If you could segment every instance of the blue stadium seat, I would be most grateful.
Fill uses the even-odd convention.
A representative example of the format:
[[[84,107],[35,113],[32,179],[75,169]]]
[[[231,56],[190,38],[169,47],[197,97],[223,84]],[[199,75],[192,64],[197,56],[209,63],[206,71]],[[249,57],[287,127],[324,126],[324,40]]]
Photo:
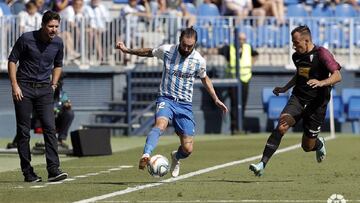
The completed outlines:
[[[274,122],[274,127],[277,126],[278,120],[283,109],[287,103],[288,99],[288,96],[283,95],[281,96],[272,96],[269,98],[268,109],[268,118]]]
[[[344,88],[342,91],[341,97],[342,95],[342,101],[344,105],[345,111],[348,112],[348,106],[350,97],[355,96],[360,96],[360,88]]]
[[[347,116],[348,120],[350,120],[352,123],[352,130],[354,134],[360,134],[360,129],[359,125],[360,119],[360,96],[351,96],[349,100]]]
[[[345,120],[344,115],[343,117],[344,109],[344,108],[341,97],[336,95],[334,96],[333,97],[333,103],[334,119],[335,119],[339,122],[344,122]],[[330,117],[330,110],[329,112],[330,106],[328,103],[326,114],[326,119],[329,119]]]
[[[197,13],[197,10],[194,4],[192,3],[185,3],[185,6],[188,12],[194,15],[198,14]]]
[[[128,0],[113,0],[113,3],[116,4],[128,4]]]
[[[353,31],[354,37],[354,44],[356,47],[360,47],[360,24],[358,23],[354,23],[354,33]]]
[[[306,24],[305,21],[306,21],[305,17],[308,17],[308,13],[303,4],[292,4],[288,6],[287,7],[287,17],[294,18],[294,21],[292,21],[296,24]],[[303,17],[305,18],[302,18]]]
[[[311,15],[314,17],[331,17],[335,14],[334,13],[333,9],[329,6],[325,4],[317,4],[312,10]]]
[[[197,14],[198,18],[197,19],[196,26],[195,26],[198,33],[198,41],[200,42],[201,46],[209,48],[211,47],[215,47],[215,39],[210,37],[209,29],[210,27],[208,26],[214,26],[216,21],[216,18],[211,18],[214,17],[219,16],[220,16],[220,13],[216,5],[211,3],[210,4],[204,3],[197,8]],[[213,16],[212,17],[208,17],[211,16]]]
[[[218,8],[215,4],[209,3],[211,4],[206,3],[202,3],[204,4],[199,5],[197,11],[197,15],[200,16],[220,16],[220,13]]]
[[[336,17],[356,17],[356,11],[353,7],[352,5],[344,3],[336,5],[335,9],[335,13],[334,13]]]
[[[274,96],[273,92],[273,88],[263,88],[262,91],[262,100],[263,108],[264,112],[268,112],[268,103],[271,96]]]
[[[284,0],[284,4],[286,5],[297,4],[299,3],[299,0]]]
[[[328,44],[331,46],[337,48],[345,48],[349,46],[349,44],[345,37],[345,36],[341,27],[338,25],[327,24],[325,27],[325,35],[324,42],[330,43]]]
[[[6,3],[2,2],[0,2],[0,8],[2,11],[4,16],[8,16],[12,15],[10,8]]]

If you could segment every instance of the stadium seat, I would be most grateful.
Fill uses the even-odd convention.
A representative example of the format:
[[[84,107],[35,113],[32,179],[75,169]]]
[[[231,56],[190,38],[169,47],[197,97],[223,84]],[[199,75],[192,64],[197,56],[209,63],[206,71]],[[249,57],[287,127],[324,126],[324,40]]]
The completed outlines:
[[[284,0],[284,4],[286,5],[299,4],[299,0]]]
[[[116,4],[128,4],[128,0],[113,0],[113,3]]]
[[[308,13],[303,4],[292,4],[287,7],[287,17],[291,17],[295,18],[293,19],[295,24],[305,24],[305,18],[300,18],[303,17],[307,17],[308,15]]]
[[[211,3],[210,4],[204,3],[197,8],[197,16],[196,29],[198,32],[198,41],[200,42],[201,46],[209,48],[211,47],[215,47],[215,41],[213,37],[211,37],[212,33],[211,34],[212,27],[210,26],[214,26],[216,21],[216,18],[212,18],[215,17],[220,16],[220,13],[216,5]],[[208,17],[211,16],[213,17]]]
[[[262,93],[262,100],[263,108],[264,112],[268,112],[268,103],[271,96],[274,96],[273,91],[272,93],[273,89],[274,88],[263,88]]]
[[[197,10],[194,4],[192,3],[185,3],[185,6],[188,12],[194,15],[198,14],[197,13]]]
[[[207,3],[204,3],[200,5],[199,6],[197,10],[197,15],[200,16],[220,16],[220,14],[219,10],[215,4],[209,3],[211,4]]]
[[[349,98],[348,110],[347,115],[348,121],[349,119],[352,123],[352,130],[354,134],[360,134],[360,128],[359,124],[360,120],[360,96],[353,96]]]
[[[357,23],[354,23],[354,33],[353,31],[354,37],[353,36],[354,41],[354,45],[358,48],[360,47],[360,25],[357,21]]]
[[[348,108],[349,100],[352,96],[360,96],[360,88],[344,88],[342,91],[341,98],[342,96],[342,103],[343,101],[345,111],[348,112]]]
[[[288,99],[288,96],[284,95],[280,96],[272,96],[269,98],[268,109],[268,119],[273,120],[274,124],[274,127],[277,126],[278,122],[278,120],[283,109],[287,103]]]
[[[356,10],[351,5],[346,3],[344,3],[336,5],[335,9],[335,13],[334,13],[336,17],[356,17]]]
[[[340,96],[335,96],[337,95],[333,96],[333,103],[334,119],[335,119],[339,122],[344,122],[345,120],[344,116],[343,115],[344,109],[342,101]],[[326,115],[326,119],[329,119],[330,117],[330,113],[329,108],[330,110],[330,105],[328,105],[327,108]]]
[[[314,17],[332,17],[334,14],[332,9],[331,6],[329,6],[325,4],[317,4],[312,10],[311,15]]]
[[[0,9],[2,12],[4,16],[8,16],[12,15],[10,8],[6,3],[2,2],[0,2]]]

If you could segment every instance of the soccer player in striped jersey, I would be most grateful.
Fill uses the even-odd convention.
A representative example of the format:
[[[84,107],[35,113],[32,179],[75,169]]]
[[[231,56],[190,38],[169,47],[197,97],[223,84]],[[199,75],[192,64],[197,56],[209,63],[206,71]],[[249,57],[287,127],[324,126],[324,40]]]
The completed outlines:
[[[193,139],[195,131],[195,124],[192,109],[192,102],[193,88],[195,77],[199,77],[216,105],[225,113],[228,112],[227,107],[218,98],[214,89],[211,81],[206,73],[206,61],[195,49],[197,38],[197,32],[192,28],[186,28],[181,33],[179,40],[179,44],[173,45],[168,44],[155,48],[148,48],[130,49],[125,46],[123,42],[118,42],[115,47],[124,53],[147,57],[156,57],[163,61],[163,69],[160,87],[159,88],[159,96],[157,99],[156,117],[155,125],[149,133],[147,137],[142,156],[139,163],[139,169],[144,169],[149,161],[151,153],[155,148],[161,135],[166,129],[171,120],[181,144],[176,151],[171,152],[172,161],[170,170],[173,177],[178,177],[180,168],[180,160],[188,157],[193,152]]]

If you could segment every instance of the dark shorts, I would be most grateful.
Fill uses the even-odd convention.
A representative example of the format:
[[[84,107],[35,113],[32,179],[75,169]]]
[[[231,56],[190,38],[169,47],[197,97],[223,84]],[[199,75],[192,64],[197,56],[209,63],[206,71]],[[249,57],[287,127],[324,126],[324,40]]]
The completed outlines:
[[[311,137],[317,137],[318,133],[321,131],[321,127],[325,119],[328,101],[317,101],[309,103],[301,102],[301,101],[297,96],[293,95],[292,94],[287,104],[284,109],[283,108],[282,114],[290,114],[295,120],[297,124],[302,118],[303,120],[303,125],[304,131],[306,136]]]

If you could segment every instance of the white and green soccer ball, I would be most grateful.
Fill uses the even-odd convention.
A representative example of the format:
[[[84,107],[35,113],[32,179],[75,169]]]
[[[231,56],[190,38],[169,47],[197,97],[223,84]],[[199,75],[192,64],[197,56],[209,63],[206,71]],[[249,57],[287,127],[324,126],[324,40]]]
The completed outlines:
[[[164,176],[168,173],[170,168],[168,159],[165,156],[158,154],[151,157],[149,162],[148,163],[147,168],[150,175],[154,177],[159,178]]]

